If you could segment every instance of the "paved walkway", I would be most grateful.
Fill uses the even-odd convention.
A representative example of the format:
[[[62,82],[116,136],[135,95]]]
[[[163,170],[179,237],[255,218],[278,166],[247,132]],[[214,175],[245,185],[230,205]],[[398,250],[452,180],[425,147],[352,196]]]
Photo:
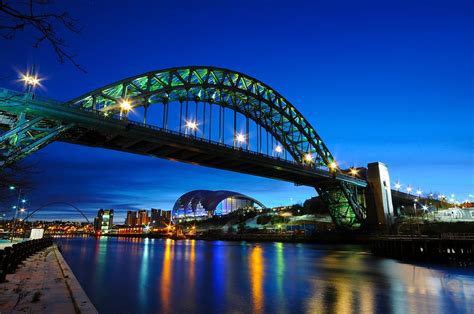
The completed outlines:
[[[56,246],[52,246],[30,257],[18,268],[14,274],[7,275],[7,282],[0,284],[0,313],[94,313],[98,313],[80,286],[74,275],[58,250]]]

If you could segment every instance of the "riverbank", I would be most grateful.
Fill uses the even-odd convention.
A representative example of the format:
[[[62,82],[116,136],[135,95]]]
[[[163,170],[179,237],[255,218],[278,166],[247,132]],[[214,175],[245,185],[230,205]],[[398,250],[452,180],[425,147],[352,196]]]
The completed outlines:
[[[309,236],[296,234],[274,233],[275,234],[265,233],[260,234],[252,233],[233,234],[223,233],[207,233],[195,237],[195,239],[202,240],[240,241],[257,242],[273,242],[296,243],[330,244],[353,244],[370,245],[372,237],[367,235],[352,234],[344,233],[336,233],[323,233]]]
[[[378,237],[372,241],[372,253],[378,256],[392,258],[405,261],[416,262],[433,262],[464,267],[470,267],[474,266],[474,235],[470,234],[465,235],[459,234],[446,234],[443,238],[436,237],[420,236],[416,237],[404,236],[394,236]]]
[[[57,247],[53,245],[27,258],[14,274],[7,274],[7,282],[0,283],[0,313],[94,313],[98,313],[67,264]]]

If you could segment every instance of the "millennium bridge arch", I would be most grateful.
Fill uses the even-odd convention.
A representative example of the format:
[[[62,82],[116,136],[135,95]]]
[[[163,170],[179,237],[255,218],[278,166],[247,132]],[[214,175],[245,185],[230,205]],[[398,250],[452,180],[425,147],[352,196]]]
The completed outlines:
[[[44,204],[34,210],[30,213],[24,218],[23,217],[23,221],[25,221],[27,220],[37,212],[45,208],[53,206],[61,205],[69,207],[73,209],[80,214],[81,214],[82,217],[85,218],[86,222],[90,224],[90,222],[88,218],[84,213],[84,212],[74,205],[67,202],[49,202],[51,203]]]
[[[292,104],[274,89],[262,82],[245,74],[221,68],[200,66],[189,66],[149,72],[119,81],[97,89],[67,102],[59,102],[41,97],[0,89],[0,128],[4,130],[0,137],[1,164],[5,166],[18,160],[54,141],[60,141],[89,146],[106,148],[186,162],[260,176],[283,180],[314,187],[322,198],[337,226],[346,229],[358,229],[366,219],[365,197],[364,193],[367,182],[350,175],[339,167],[324,142],[311,125]]]

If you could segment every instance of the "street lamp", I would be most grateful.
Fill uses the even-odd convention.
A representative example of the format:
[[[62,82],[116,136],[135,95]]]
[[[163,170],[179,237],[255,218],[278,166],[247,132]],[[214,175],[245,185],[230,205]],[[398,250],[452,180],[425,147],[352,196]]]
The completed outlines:
[[[19,187],[18,192],[17,204],[11,207],[15,210],[14,220],[13,221],[11,233],[11,242],[13,242],[15,229],[16,229],[16,222],[18,214],[18,209],[20,206],[20,199],[24,204],[23,200],[26,202],[26,199],[23,199],[21,197],[22,189],[23,188]],[[10,185],[8,189],[12,191],[16,190],[16,186],[12,185]]]
[[[244,135],[241,133],[237,133],[236,137],[236,141],[240,144],[244,143],[246,139]]]
[[[334,161],[332,161],[329,165],[330,170],[332,171],[336,170],[338,166],[336,162]]]
[[[357,176],[358,172],[358,170],[357,169],[353,167],[353,168],[350,169],[350,174],[353,176]]]
[[[37,87],[35,86],[40,86],[41,84],[41,78],[39,78],[38,74],[26,73],[27,74],[21,73],[20,74],[20,79],[23,83],[26,88],[28,93],[29,93]]]
[[[130,111],[132,108],[130,101],[126,99],[125,99],[123,100],[122,100],[120,104],[120,108],[125,111]]]
[[[185,133],[187,136],[188,129],[192,131],[194,131],[195,134],[198,127],[198,125],[196,121],[192,120],[187,120],[185,124],[186,131]]]
[[[394,187],[395,187],[397,194],[396,192],[397,206],[396,204],[397,215],[400,215],[401,210],[400,212],[399,199],[399,191],[401,187],[401,184],[398,182],[397,182]]]
[[[406,190],[407,190],[408,194],[410,194],[412,190],[412,189],[409,185]]]
[[[124,111],[125,113],[126,116],[131,109],[132,111],[132,105],[130,101],[131,100],[126,99],[122,99],[119,104],[120,110],[120,117],[121,119]]]
[[[278,154],[282,152],[283,150],[281,146],[279,145],[278,144],[275,148],[275,150]]]
[[[307,153],[304,157],[304,159],[307,163],[311,163],[313,161],[313,157],[311,153]]]

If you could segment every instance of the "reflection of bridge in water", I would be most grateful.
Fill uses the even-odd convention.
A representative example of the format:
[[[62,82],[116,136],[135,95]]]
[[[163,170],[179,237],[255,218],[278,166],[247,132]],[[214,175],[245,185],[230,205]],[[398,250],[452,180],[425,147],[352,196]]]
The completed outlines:
[[[43,147],[54,140],[95,147],[99,147],[174,160],[292,182],[296,184],[314,187],[327,206],[335,223],[340,227],[348,229],[358,229],[367,219],[367,208],[383,207],[392,201],[382,187],[371,187],[372,191],[367,192],[368,183],[365,175],[340,169],[334,158],[312,126],[291,103],[269,86],[244,74],[224,69],[208,67],[184,67],[151,72],[123,80],[98,89],[67,102],[59,102],[32,95],[0,89],[0,127],[4,132],[0,137],[1,165],[8,165]],[[381,201],[371,201],[365,202],[368,196],[378,197]],[[391,186],[384,181],[384,187]]]

